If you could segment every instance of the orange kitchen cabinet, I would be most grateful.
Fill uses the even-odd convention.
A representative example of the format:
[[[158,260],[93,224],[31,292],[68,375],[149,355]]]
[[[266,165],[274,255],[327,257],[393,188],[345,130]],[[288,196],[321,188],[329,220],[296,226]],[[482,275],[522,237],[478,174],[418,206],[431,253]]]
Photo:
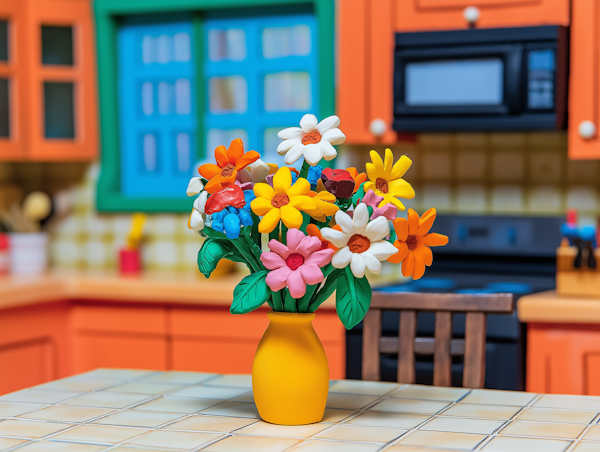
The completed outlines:
[[[568,113],[568,151],[570,159],[600,159],[600,139],[597,132],[600,122],[600,37],[597,32],[600,19],[600,2],[593,0],[574,0],[572,6],[572,20],[570,36],[569,102]]]
[[[240,316],[230,314],[227,307],[210,307],[204,306],[200,308],[173,308],[170,313],[170,320],[172,355],[172,368],[180,370],[203,371],[222,373],[250,373],[256,347],[269,323],[266,315],[268,309],[262,309]],[[323,309],[317,312],[313,325],[323,344],[328,358],[331,379],[345,378],[345,331],[334,310]]]
[[[481,10],[477,27],[513,27],[543,25],[547,24],[566,25],[570,23],[569,0],[356,0],[344,0],[338,3],[338,57],[336,111],[341,120],[349,144],[389,144],[398,141],[398,135],[392,130],[393,118],[393,82],[395,33],[402,32],[468,28],[468,24],[463,17],[463,9],[468,6],[476,6]],[[387,129],[383,135],[377,136],[371,132],[371,124],[376,119],[383,120]]]
[[[526,391],[565,394],[594,395],[600,395],[600,325],[567,324],[531,323],[528,326],[527,345],[527,358]]]
[[[68,306],[66,302],[59,302],[35,306],[16,307],[2,310],[0,317],[0,394],[6,393],[46,382],[72,374],[69,331],[67,318]]]
[[[73,365],[75,372],[81,372],[101,367],[118,367],[165,370],[169,369],[169,356],[167,330],[167,308],[161,307],[99,305],[76,305],[72,307],[71,318],[73,349]]]

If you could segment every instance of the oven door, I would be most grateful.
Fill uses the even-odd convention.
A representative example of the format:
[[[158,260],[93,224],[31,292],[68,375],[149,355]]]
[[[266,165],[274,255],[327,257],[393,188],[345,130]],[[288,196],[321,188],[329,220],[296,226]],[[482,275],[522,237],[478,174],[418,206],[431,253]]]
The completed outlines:
[[[524,78],[521,73],[524,45],[517,43],[505,44],[423,48],[401,48],[396,50],[395,57],[394,94],[394,111],[396,118],[407,116],[415,117],[422,116],[489,115],[495,116],[517,114],[522,109],[521,88]]]

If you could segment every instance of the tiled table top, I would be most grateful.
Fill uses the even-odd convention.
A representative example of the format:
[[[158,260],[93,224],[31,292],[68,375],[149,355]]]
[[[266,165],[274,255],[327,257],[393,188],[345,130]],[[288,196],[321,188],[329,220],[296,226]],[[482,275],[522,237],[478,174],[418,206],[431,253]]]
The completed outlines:
[[[399,452],[472,451],[495,452],[600,452],[600,397],[548,395],[518,392],[462,389],[344,380],[332,381],[324,422],[303,426],[277,426],[260,421],[252,397],[250,375],[222,375],[186,372],[164,372],[100,369],[9,394],[0,396],[0,450],[80,452],[112,451],[119,452],[162,451],[251,452],[369,452],[382,451]]]

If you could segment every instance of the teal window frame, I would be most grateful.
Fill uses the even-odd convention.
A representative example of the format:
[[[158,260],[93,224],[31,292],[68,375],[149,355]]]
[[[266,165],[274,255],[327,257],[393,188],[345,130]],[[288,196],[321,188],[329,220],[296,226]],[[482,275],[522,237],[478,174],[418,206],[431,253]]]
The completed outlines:
[[[204,48],[203,25],[206,13],[217,10],[225,10],[233,8],[290,8],[311,6],[314,13],[319,33],[318,78],[319,117],[323,118],[334,114],[335,94],[334,73],[335,69],[334,42],[334,0],[95,0],[94,5],[97,35],[98,80],[99,88],[101,155],[101,170],[98,182],[96,202],[98,211],[105,212],[139,211],[144,212],[190,212],[193,198],[138,198],[125,196],[121,190],[120,150],[118,88],[118,60],[117,35],[119,24],[123,16],[185,12],[193,14],[193,58],[196,63],[196,74],[203,74]],[[195,140],[195,156],[198,160],[205,155],[205,132],[203,109],[206,104],[206,93],[203,83],[196,83],[196,104],[198,108],[197,140]]]

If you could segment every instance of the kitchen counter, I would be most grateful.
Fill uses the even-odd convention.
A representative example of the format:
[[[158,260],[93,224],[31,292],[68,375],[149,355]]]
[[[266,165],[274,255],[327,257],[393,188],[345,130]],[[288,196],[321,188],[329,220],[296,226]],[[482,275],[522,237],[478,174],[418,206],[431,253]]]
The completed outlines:
[[[546,452],[561,451],[588,452],[600,450],[600,426],[596,422],[600,414],[600,397],[566,396],[505,391],[475,390],[349,380],[332,381],[325,416],[322,422],[303,426],[278,426],[261,421],[253,402],[250,375],[224,375],[189,372],[163,372],[132,370],[99,369],[2,396],[0,402],[0,449],[22,446],[19,451],[78,451],[88,452],[141,450],[127,447],[156,448],[165,451],[202,450],[208,452],[244,451],[278,452],[286,450],[302,452],[331,452],[340,451],[373,452],[383,450],[397,452],[472,450],[487,452],[513,451]]]
[[[600,324],[600,299],[587,298],[572,296],[559,296],[555,290],[523,296],[518,300],[517,307],[519,321],[527,323],[535,322],[550,323],[571,323]]]
[[[182,272],[148,271],[136,276],[122,276],[116,272],[102,271],[56,271],[40,275],[25,276],[15,275],[0,277],[0,309],[68,299],[137,302],[167,302],[187,304],[205,304],[230,306],[234,288],[245,275],[234,274],[212,279],[206,279],[198,273]],[[336,297],[332,296],[321,307],[334,308]]]

